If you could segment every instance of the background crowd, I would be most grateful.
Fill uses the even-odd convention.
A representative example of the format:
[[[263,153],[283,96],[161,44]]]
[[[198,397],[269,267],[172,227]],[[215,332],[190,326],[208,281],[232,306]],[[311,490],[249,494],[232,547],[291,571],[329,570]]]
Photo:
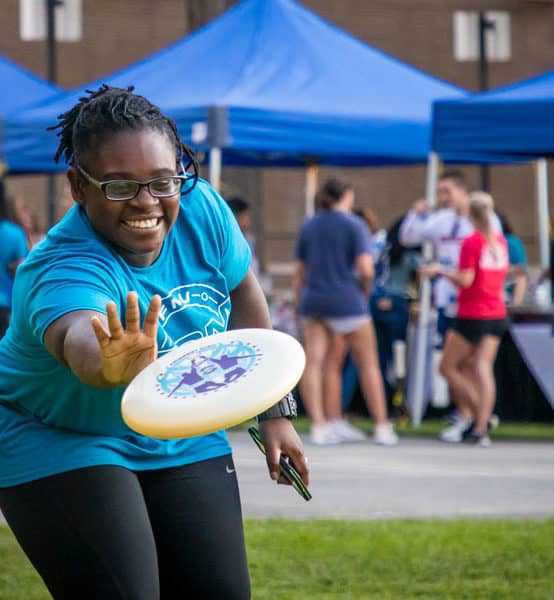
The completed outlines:
[[[295,271],[290,293],[274,292],[256,258],[250,201],[232,194],[227,201],[253,253],[253,269],[267,294],[275,327],[302,339],[307,355],[307,367],[298,391],[302,406],[310,420],[310,441],[315,444],[333,444],[364,441],[367,436],[346,419],[355,393],[359,393],[375,425],[373,439],[378,444],[393,445],[399,442],[393,428],[394,419],[409,413],[405,390],[410,373],[414,324],[417,318],[420,277],[431,277],[436,328],[427,361],[431,366],[431,380],[427,386],[431,402],[450,409],[449,420],[439,439],[448,442],[472,441],[488,445],[487,429],[497,422],[493,412],[495,394],[493,365],[500,340],[506,331],[506,306],[520,305],[529,294],[527,260],[523,244],[514,231],[508,215],[496,212],[489,194],[470,193],[463,171],[447,170],[439,177],[436,209],[430,210],[425,200],[419,198],[407,212],[399,216],[385,229],[372,209],[356,207],[353,185],[335,177],[324,182],[316,196],[316,215],[305,220],[298,234],[295,250]],[[0,200],[2,234],[0,306],[2,334],[7,326],[11,307],[11,289],[15,269],[33,246],[45,236],[38,228],[36,215],[23,197],[8,197],[2,185]],[[475,273],[469,287],[463,273],[469,269],[461,260],[462,247],[476,234],[486,239],[472,265],[479,270],[479,255],[493,250],[497,279],[495,283],[501,294],[483,284]],[[464,298],[473,294],[477,304],[464,315],[460,313],[459,290]],[[423,265],[422,244],[432,243],[435,264]],[[476,330],[459,329],[460,320],[477,319]],[[492,330],[483,325],[482,320],[498,320]],[[506,266],[497,251],[506,247]],[[485,204],[485,214],[480,214],[478,204]],[[466,353],[471,359],[461,360]]]
[[[529,295],[529,276],[524,245],[512,228],[508,215],[496,212],[493,197],[483,192],[470,192],[464,172],[446,169],[440,176],[437,189],[437,207],[431,211],[424,199],[418,199],[406,213],[397,217],[387,229],[381,227],[374,211],[356,207],[353,185],[336,177],[325,181],[315,197],[316,213],[303,222],[295,246],[295,272],[290,297],[269,293],[275,327],[301,338],[307,354],[307,367],[298,391],[305,411],[310,420],[310,442],[324,445],[363,441],[368,437],[346,419],[354,395],[359,392],[374,423],[373,442],[392,446],[399,442],[393,428],[394,419],[407,415],[406,381],[413,372],[414,332],[419,306],[419,286],[423,277],[432,279],[434,333],[426,360],[431,375],[427,387],[430,403],[441,407],[448,417],[439,437],[443,442],[491,445],[488,431],[499,422],[494,412],[495,394],[494,363],[500,342],[508,328],[507,307],[520,305]],[[247,200],[235,198],[229,202],[254,250],[250,220],[243,215],[250,210]],[[433,263],[425,264],[421,248],[426,241],[433,246]]]

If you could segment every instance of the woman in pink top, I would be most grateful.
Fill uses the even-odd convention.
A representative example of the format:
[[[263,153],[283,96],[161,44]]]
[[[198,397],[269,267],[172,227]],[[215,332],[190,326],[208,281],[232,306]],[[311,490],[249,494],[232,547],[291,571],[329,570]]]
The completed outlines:
[[[507,328],[507,315],[504,297],[504,283],[509,267],[508,249],[505,238],[494,230],[491,224],[493,202],[491,196],[483,192],[475,192],[470,195],[469,217],[476,231],[464,240],[461,249],[458,269],[446,269],[437,263],[422,268],[421,272],[424,277],[444,276],[459,287],[457,317],[454,326],[447,334],[440,369],[441,373],[455,393],[465,396],[473,411],[473,421],[467,422],[468,432],[463,441],[489,447],[488,424],[495,402],[496,390],[493,367],[501,338]],[[467,369],[468,360],[471,360],[472,370]],[[469,431],[472,422],[474,427]]]

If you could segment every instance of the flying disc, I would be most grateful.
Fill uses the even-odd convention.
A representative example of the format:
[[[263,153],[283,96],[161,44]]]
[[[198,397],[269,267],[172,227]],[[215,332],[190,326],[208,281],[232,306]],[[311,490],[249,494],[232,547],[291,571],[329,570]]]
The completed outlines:
[[[302,346],[295,338],[282,332],[266,329],[236,329],[194,340],[174,348],[149,365],[132,380],[123,394],[121,408],[124,421],[133,430],[146,436],[165,439],[193,437],[227,428],[248,420],[271,407],[296,386],[304,370],[305,356]]]

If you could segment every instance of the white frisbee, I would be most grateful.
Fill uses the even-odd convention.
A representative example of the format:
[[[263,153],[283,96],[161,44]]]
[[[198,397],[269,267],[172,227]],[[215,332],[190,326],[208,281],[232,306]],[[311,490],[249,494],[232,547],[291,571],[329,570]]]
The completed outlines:
[[[130,428],[144,435],[163,439],[192,437],[224,429],[248,420],[272,406],[295,387],[303,372],[305,364],[305,355],[301,344],[290,335],[270,329],[236,329],[188,342],[171,350],[148,366],[133,379],[123,394],[121,408],[123,419]]]

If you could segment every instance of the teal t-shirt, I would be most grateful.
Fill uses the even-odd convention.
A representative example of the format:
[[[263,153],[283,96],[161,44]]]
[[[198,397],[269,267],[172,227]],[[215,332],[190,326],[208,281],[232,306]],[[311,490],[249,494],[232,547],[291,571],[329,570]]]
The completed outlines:
[[[127,292],[136,290],[143,318],[153,294],[163,297],[158,326],[159,356],[184,342],[226,330],[231,309],[229,294],[245,276],[251,260],[250,249],[227,205],[206,182],[200,181],[191,193],[182,197],[179,216],[164,242],[160,255],[153,265],[142,268],[130,266],[94,232],[85,213],[76,205],[30,254],[16,272],[12,318],[7,334],[0,342],[0,487],[10,486],[57,473],[93,465],[120,465],[137,471],[181,465],[231,453],[225,432],[183,440],[162,440],[145,437],[130,430],[121,419],[120,404],[123,388],[109,389],[94,388],[83,383],[49,353],[44,344],[44,335],[49,325],[66,313],[77,310],[93,310],[105,313],[106,302],[113,299],[123,316]]]
[[[525,249],[521,239],[516,236],[512,234],[504,234],[508,245],[509,261],[510,265],[519,265],[523,267],[527,267],[527,258]]]
[[[0,307],[6,308],[10,308],[12,303],[12,297],[13,277],[9,269],[9,265],[24,258],[27,254],[28,250],[26,237],[23,229],[17,225],[6,220],[0,220]]]

